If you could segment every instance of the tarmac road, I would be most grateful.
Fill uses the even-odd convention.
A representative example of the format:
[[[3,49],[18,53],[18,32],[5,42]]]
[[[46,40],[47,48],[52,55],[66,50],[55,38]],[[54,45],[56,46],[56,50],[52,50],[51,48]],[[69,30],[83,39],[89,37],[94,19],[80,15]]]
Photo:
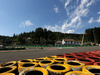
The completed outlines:
[[[53,47],[51,50],[51,47],[49,51],[49,48],[44,48],[44,50],[33,50],[19,51],[13,51],[1,52],[0,50],[0,64],[3,63],[10,61],[17,61],[23,59],[32,59],[36,58],[49,56],[62,54],[66,53],[79,52],[83,52],[96,50],[100,50],[100,47],[99,46],[95,46],[91,47],[72,47],[74,48],[70,47],[62,49],[58,49]]]

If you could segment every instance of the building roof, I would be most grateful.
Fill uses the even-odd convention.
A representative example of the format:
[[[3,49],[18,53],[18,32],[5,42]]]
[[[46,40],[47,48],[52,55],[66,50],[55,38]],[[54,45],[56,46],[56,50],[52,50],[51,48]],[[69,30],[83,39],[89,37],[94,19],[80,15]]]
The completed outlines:
[[[64,41],[75,41],[72,39],[64,39]]]

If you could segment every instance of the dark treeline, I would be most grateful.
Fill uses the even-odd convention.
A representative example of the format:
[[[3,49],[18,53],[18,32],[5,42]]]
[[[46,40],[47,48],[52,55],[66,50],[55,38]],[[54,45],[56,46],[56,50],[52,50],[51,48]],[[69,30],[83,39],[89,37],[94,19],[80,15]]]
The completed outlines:
[[[57,32],[53,32],[49,30],[48,30],[45,28],[37,28],[35,31],[27,32],[22,33],[18,35],[14,34],[13,37],[5,36],[0,36],[0,45],[3,45],[1,44],[6,45],[44,45],[55,44],[56,41],[61,41],[63,39],[73,39],[77,41],[81,41],[82,40],[82,36],[84,35],[80,34],[72,34]],[[90,28],[85,30],[86,36],[85,34],[84,41],[85,42],[89,42],[100,43],[100,27],[96,28],[97,27],[93,28]]]
[[[100,27],[96,28],[97,27],[93,28],[86,29],[85,33],[87,33],[85,36],[85,40],[88,42],[100,43]]]
[[[63,39],[73,39],[77,41],[81,41],[82,37],[82,34],[70,34],[58,32],[53,32],[49,30],[48,31],[45,27],[44,29],[42,28],[38,28],[34,31],[28,32],[27,33],[25,32],[18,35],[14,34],[13,37],[4,36],[0,36],[0,42],[1,44],[10,45],[42,45],[55,44],[56,41],[61,41]]]

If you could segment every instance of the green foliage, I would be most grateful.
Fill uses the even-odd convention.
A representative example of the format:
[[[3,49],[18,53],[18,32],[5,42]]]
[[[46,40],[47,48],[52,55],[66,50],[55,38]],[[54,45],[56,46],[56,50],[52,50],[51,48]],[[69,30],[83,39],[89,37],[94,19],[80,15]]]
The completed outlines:
[[[0,36],[0,44],[7,45],[15,45],[13,44],[18,45],[54,45],[56,41],[62,41],[62,39],[73,39],[77,41],[81,41],[82,39],[83,34],[70,34],[58,32],[53,32],[49,30],[45,29],[47,28],[42,28],[41,27],[37,28],[35,31],[27,32],[28,33],[25,32],[18,35],[17,36],[14,32],[14,35],[12,37],[6,36]],[[95,26],[95,28],[91,28],[90,30],[90,28],[85,30],[85,33],[87,33],[84,37],[84,42],[94,42],[95,39],[96,43],[100,43],[100,27],[96,28]]]
[[[86,41],[93,42],[100,43],[100,27],[96,28],[97,27],[89,29],[86,29],[85,33],[86,31],[87,35],[85,36],[86,40]]]
[[[17,39],[18,43],[16,44],[20,45],[24,45],[25,44],[25,40],[22,36],[18,36]]]
[[[27,32],[28,33],[25,32],[18,35],[14,34],[13,37],[7,37],[3,36],[3,38],[1,35],[0,39],[1,38],[0,40],[2,40],[2,38],[9,39],[7,40],[11,40],[11,43],[8,45],[14,45],[12,44],[21,45],[54,45],[56,41],[62,41],[62,39],[71,39],[78,40],[78,41],[82,39],[82,34],[70,34],[58,32],[53,32],[49,30],[45,29],[47,28],[42,28],[41,27],[37,28],[35,31]]]

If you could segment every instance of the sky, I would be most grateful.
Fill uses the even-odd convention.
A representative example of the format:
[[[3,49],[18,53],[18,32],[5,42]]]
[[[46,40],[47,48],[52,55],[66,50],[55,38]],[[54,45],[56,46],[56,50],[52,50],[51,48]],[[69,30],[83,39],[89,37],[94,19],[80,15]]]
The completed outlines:
[[[46,28],[49,30],[56,32],[69,33],[74,33],[83,34],[85,31],[85,29],[97,27],[100,27],[100,0],[0,0],[0,35],[11,36],[13,36],[14,33],[18,35],[19,34],[25,32],[35,31],[35,29],[39,27]]]

